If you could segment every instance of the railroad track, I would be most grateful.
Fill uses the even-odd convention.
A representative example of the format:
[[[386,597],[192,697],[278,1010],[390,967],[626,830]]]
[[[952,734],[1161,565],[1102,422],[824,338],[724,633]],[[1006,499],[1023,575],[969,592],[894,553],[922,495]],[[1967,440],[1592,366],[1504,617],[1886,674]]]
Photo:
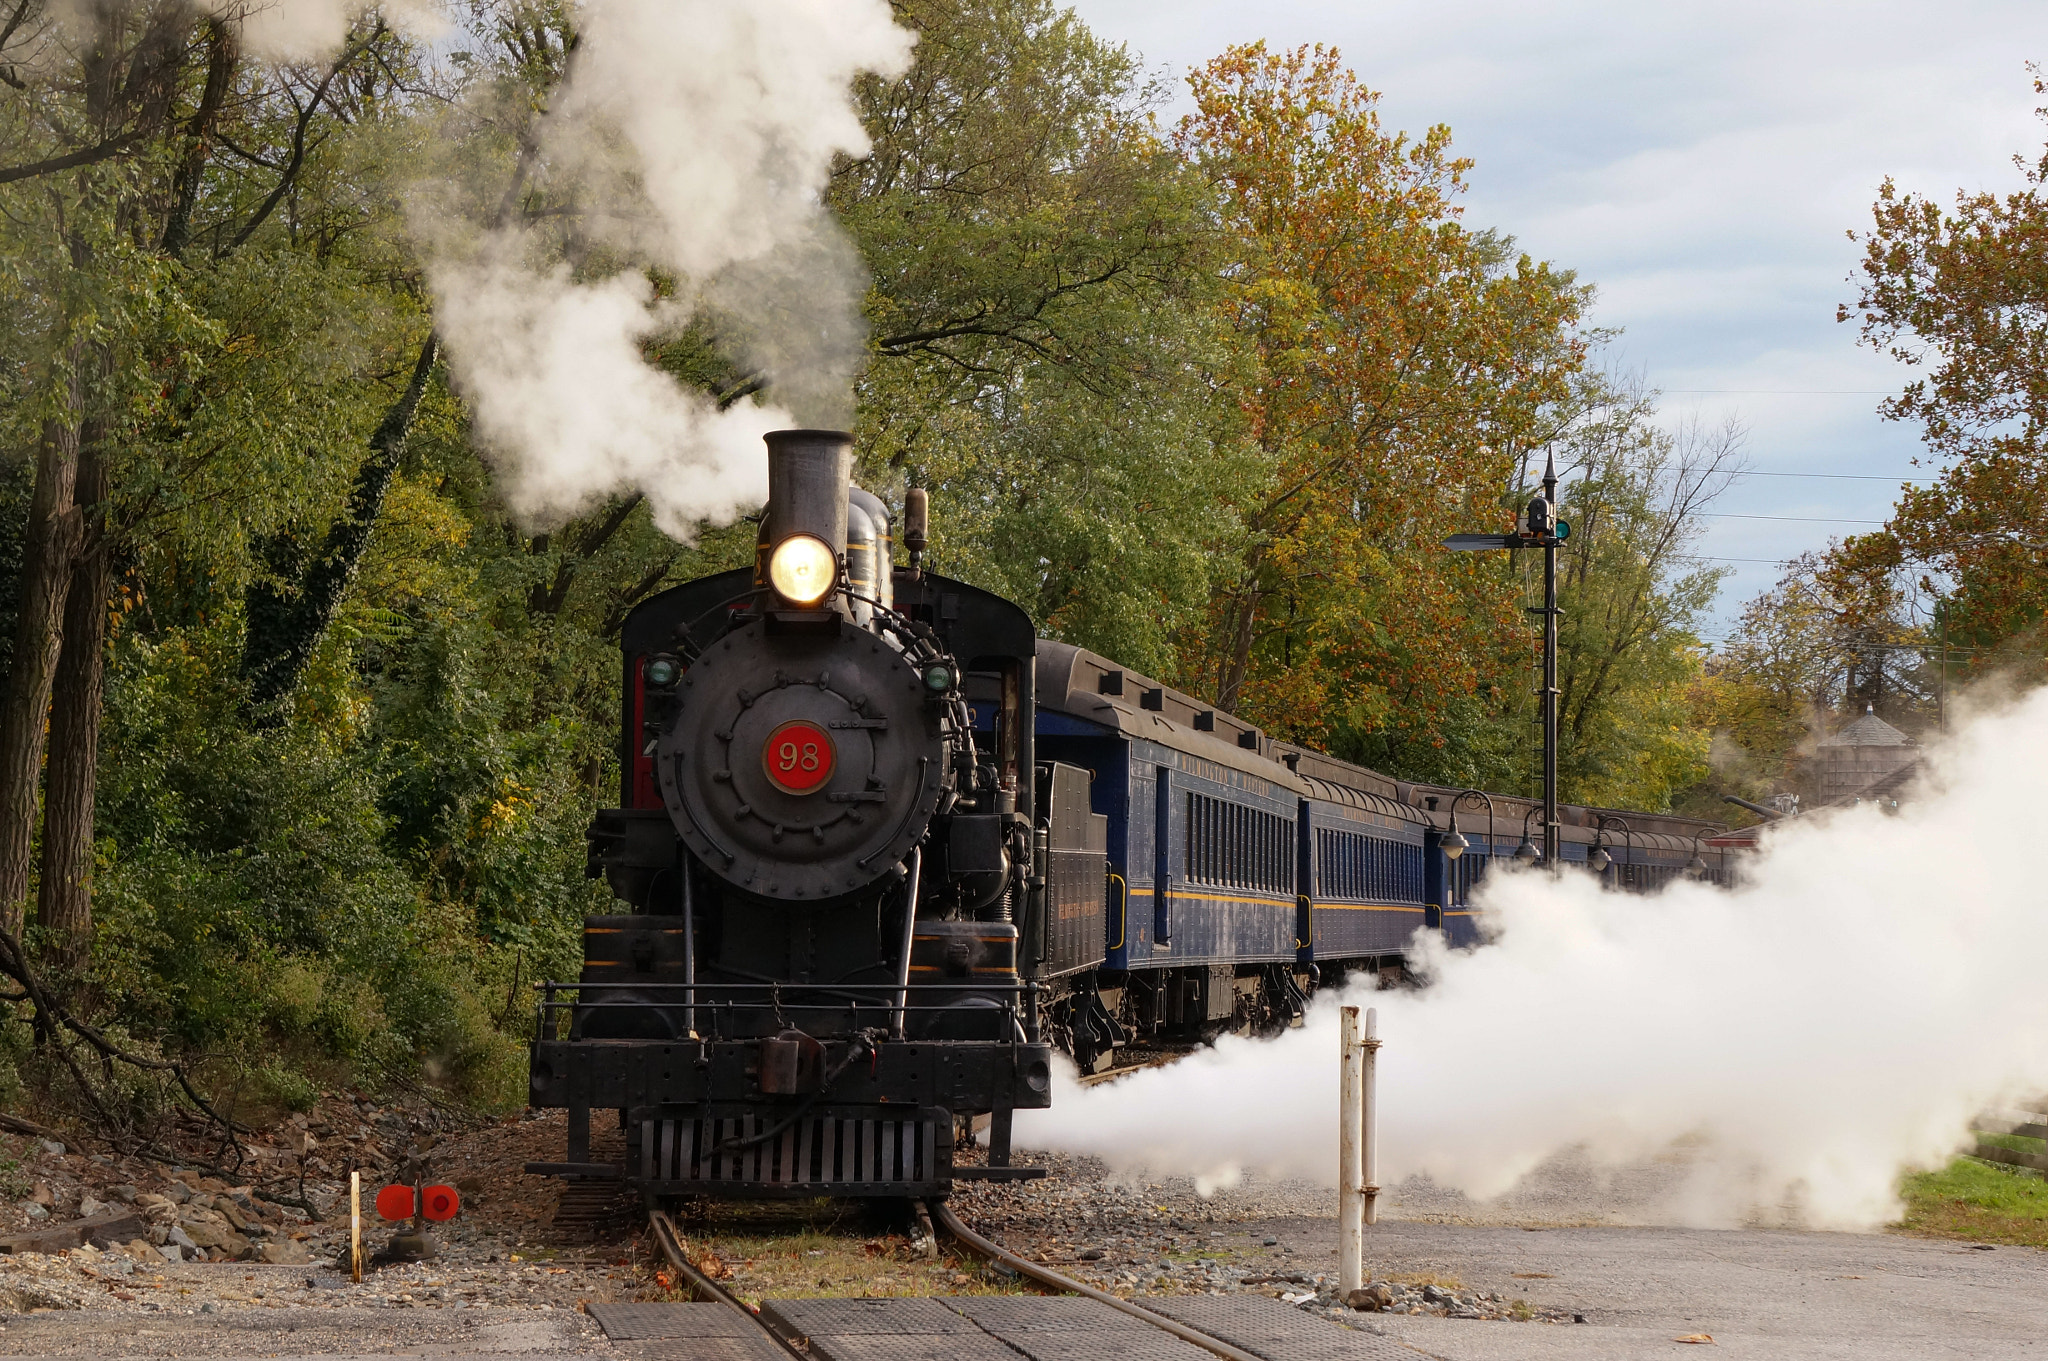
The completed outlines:
[[[974,1255],[1055,1291],[1084,1297],[1227,1361],[1271,1361],[1266,1357],[1230,1344],[1224,1338],[1069,1277],[1023,1258],[974,1232],[942,1201],[932,1206],[932,1221]],[[804,1337],[739,1303],[727,1289],[697,1269],[682,1247],[682,1236],[666,1211],[656,1210],[649,1215],[649,1227],[665,1258],[699,1303],[721,1308],[724,1324],[745,1330],[755,1347],[722,1347],[714,1352],[724,1357],[785,1357],[790,1361],[816,1361]],[[707,1341],[729,1343],[734,1333],[721,1329],[723,1336],[707,1336]],[[1144,1350],[1106,1344],[1105,1354]]]

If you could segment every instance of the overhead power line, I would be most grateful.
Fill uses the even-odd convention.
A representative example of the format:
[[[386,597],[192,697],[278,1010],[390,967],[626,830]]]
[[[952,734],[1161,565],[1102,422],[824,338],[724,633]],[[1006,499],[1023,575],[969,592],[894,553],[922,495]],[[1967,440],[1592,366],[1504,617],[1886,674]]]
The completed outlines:
[[[1861,519],[1848,519],[1833,517],[1820,517],[1761,515],[1718,512],[1701,512],[1706,516],[1712,518],[1734,518],[1752,520],[1868,525],[1883,525],[1884,521]]]
[[[1934,480],[1930,478],[1898,477],[1879,475],[1776,471],[1743,470],[1732,474],[1737,477],[1753,477],[1757,476],[1846,480],[1872,480],[1893,483],[1925,484]]]

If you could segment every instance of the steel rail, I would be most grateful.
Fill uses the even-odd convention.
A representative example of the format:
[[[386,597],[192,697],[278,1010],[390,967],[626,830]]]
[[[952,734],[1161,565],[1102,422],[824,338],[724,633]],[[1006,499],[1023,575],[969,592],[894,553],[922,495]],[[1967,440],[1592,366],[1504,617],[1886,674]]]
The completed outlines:
[[[768,1324],[690,1262],[681,1245],[680,1238],[668,1214],[660,1209],[649,1213],[650,1225],[667,1261],[699,1300],[721,1304],[746,1319],[792,1361],[814,1361],[807,1354],[798,1350]]]
[[[973,1252],[1047,1288],[1086,1297],[1141,1320],[1227,1361],[1266,1361],[1261,1357],[1174,1319],[1053,1271],[1010,1252],[967,1227],[943,1201],[929,1203],[930,1214],[939,1227]],[[672,1220],[664,1210],[650,1211],[649,1223],[665,1258],[698,1300],[721,1304],[747,1320],[792,1361],[814,1361],[811,1357],[690,1262]]]
[[[942,1200],[928,1205],[934,1220],[951,1236],[978,1254],[1040,1284],[1062,1292],[1078,1294],[1142,1320],[1228,1361],[1265,1361],[1261,1357],[1187,1325],[1115,1295],[1064,1276],[1010,1252],[967,1227]]]

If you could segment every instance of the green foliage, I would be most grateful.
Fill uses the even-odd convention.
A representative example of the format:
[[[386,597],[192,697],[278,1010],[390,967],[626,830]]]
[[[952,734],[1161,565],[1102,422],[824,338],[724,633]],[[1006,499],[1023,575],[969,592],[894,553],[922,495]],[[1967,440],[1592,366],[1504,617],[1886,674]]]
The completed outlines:
[[[338,70],[232,63],[211,138],[193,141],[218,37],[199,8],[136,0],[123,11],[166,26],[160,104],[102,111],[133,148],[65,174],[0,184],[0,616],[10,614],[34,448],[50,422],[95,430],[113,475],[108,527],[116,567],[100,770],[91,967],[78,995],[115,1034],[221,1063],[247,1101],[302,1108],[323,1083],[430,1080],[488,1105],[519,1101],[529,984],[576,973],[581,917],[611,901],[584,873],[584,829],[618,787],[618,632],[629,609],[669,585],[751,560],[754,525],[706,526],[689,546],[662,535],[637,494],[538,533],[506,515],[456,392],[430,382],[341,603],[286,702],[253,721],[243,658],[265,649],[263,604],[298,600],[433,323],[405,210],[430,195],[480,221],[503,203],[522,137],[573,47],[570,6],[486,5],[440,55],[362,20]],[[1686,444],[1654,434],[1646,400],[1582,377],[1584,285],[1457,217],[1465,170],[1440,127],[1416,143],[1379,128],[1375,98],[1325,55],[1238,49],[1196,78],[1205,113],[1165,140],[1141,62],[1047,0],[899,0],[920,38],[910,74],[857,91],[874,154],[836,168],[829,199],[871,269],[872,349],[856,395],[862,481],[890,498],[914,483],[933,493],[936,565],[1024,603],[1042,627],[1397,774],[1504,788],[1529,777],[1530,563],[1445,557],[1441,532],[1503,524],[1527,453],[1553,443],[1568,469],[1567,788],[1580,797],[1663,806],[1700,766],[1691,621],[1714,585],[1684,557],[1686,527],[1708,482]],[[48,81],[0,98],[0,144],[21,160],[73,151],[88,82]],[[753,381],[703,316],[648,345],[648,359],[682,383],[729,395]],[[0,1023],[0,1101],[47,1074],[22,1026]],[[589,273],[634,267],[586,244],[566,207],[548,241]],[[140,1112],[166,1098],[145,1082],[121,1096]]]
[[[1671,435],[1655,426],[1652,396],[1633,383],[1588,382],[1577,416],[1556,450],[1562,458],[1559,512],[1574,528],[1560,555],[1559,702],[1561,787],[1571,799],[1601,806],[1667,811],[1675,794],[1704,778],[1711,735],[1696,723],[1690,693],[1704,672],[1694,621],[1712,604],[1725,570],[1706,566],[1691,551],[1704,527],[1699,513],[1739,471],[1742,432],[1733,426],[1710,431],[1688,426]]]
[[[1777,793],[1796,794],[1810,806],[1822,794],[1814,743],[1868,710],[1911,733],[1937,728],[1943,702],[1940,651],[1948,601],[1938,602],[1932,619],[1917,616],[1919,604],[1891,550],[1867,535],[1790,562],[1777,584],[1746,604],[1734,633],[1718,652],[1704,693],[1704,721],[1713,726],[1727,758],[1720,764],[1741,776],[1736,792],[1754,799]]]
[[[831,198],[872,268],[873,357],[859,395],[863,478],[886,493],[911,480],[933,491],[936,567],[1018,599],[1048,633],[1168,675],[1176,668],[1173,633],[1194,618],[1214,576],[1216,546],[1229,540],[1246,465],[1233,451],[1234,410],[1220,387],[1237,363],[1215,316],[1216,241],[1205,189],[1156,136],[1146,112],[1156,96],[1131,53],[1095,38],[1073,14],[1040,0],[912,0],[897,12],[920,33],[916,68],[898,83],[866,82],[860,96],[875,152],[836,175]]]
[[[1900,1227],[1910,1232],[1987,1242],[2048,1246],[2048,1184],[2037,1174],[1965,1157],[1940,1170],[1906,1175],[1901,1181],[1901,1192],[1908,1206]]]

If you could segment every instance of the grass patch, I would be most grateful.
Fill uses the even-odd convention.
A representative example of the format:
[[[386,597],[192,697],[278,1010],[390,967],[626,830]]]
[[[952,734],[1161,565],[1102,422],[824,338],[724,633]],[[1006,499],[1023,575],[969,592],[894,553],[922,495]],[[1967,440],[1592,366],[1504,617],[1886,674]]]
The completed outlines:
[[[2028,1136],[1979,1132],[1974,1136],[1979,1144],[2007,1149],[2012,1151],[2037,1154],[2048,1153],[2048,1140]]]
[[[843,1201],[790,1204],[730,1205],[683,1223],[684,1249],[698,1266],[744,1302],[757,1306],[764,1299],[795,1297],[897,1297],[951,1294],[1019,1294],[1026,1286],[942,1241],[937,1258],[927,1258],[913,1248],[903,1227]]]
[[[1943,1170],[1908,1175],[1900,1186],[1907,1203],[1907,1212],[1896,1227],[1906,1232],[1992,1243],[2048,1247],[2048,1181],[2028,1172],[1961,1156]],[[2025,1140],[2038,1146],[2041,1140]]]
[[[1463,1282],[1457,1276],[1431,1272],[1395,1273],[1374,1276],[1373,1278],[1418,1289],[1431,1284],[1447,1291],[1459,1291],[1464,1289]]]

